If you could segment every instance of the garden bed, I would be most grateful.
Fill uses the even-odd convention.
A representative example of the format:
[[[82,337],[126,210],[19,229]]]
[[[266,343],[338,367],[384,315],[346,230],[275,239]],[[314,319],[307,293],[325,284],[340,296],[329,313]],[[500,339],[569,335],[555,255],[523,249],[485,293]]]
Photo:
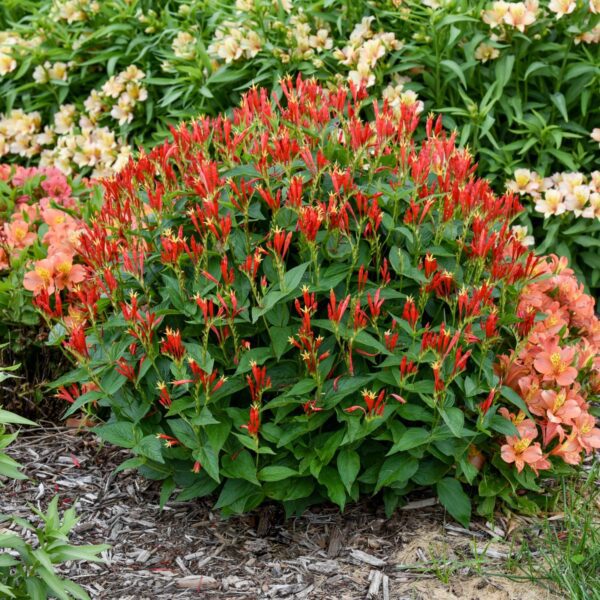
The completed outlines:
[[[429,498],[414,498],[388,521],[378,502],[350,506],[342,516],[335,507],[325,507],[285,521],[276,507],[268,506],[247,516],[222,520],[206,501],[171,503],[160,512],[157,486],[130,471],[114,475],[114,468],[127,457],[127,452],[102,445],[94,435],[51,426],[21,435],[11,454],[26,466],[27,481],[13,482],[3,490],[0,512],[23,516],[31,515],[27,504],[44,507],[57,492],[65,509],[75,501],[81,519],[72,539],[75,544],[111,543],[112,549],[105,554],[106,564],[72,563],[67,575],[86,589],[92,598],[118,599],[215,598],[304,598],[351,599],[360,598],[421,599],[540,599],[557,597],[543,588],[531,585],[509,570],[511,554],[517,546],[507,539],[528,523],[523,519],[497,522],[493,530],[483,522],[474,522],[469,532],[445,520],[444,511]]]

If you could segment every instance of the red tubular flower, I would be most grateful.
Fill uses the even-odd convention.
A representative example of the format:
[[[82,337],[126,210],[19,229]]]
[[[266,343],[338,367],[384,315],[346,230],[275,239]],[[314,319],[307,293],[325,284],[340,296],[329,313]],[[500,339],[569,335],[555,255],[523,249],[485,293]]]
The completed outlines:
[[[136,380],[137,376],[134,367],[127,362],[125,358],[122,357],[118,359],[116,368],[117,372],[118,372],[132,382]]]
[[[228,266],[228,260],[227,255],[224,255],[221,261],[220,266],[222,279],[225,285],[232,285],[235,280],[235,272],[233,268],[229,269]]]
[[[468,359],[471,354],[471,349],[463,353],[463,349],[459,346],[456,352],[452,374],[453,375],[465,369]]]
[[[323,408],[317,407],[316,404],[316,400],[313,399],[308,401],[303,404],[303,409],[306,415],[310,415],[316,412],[319,412],[323,410]]]
[[[362,265],[361,265],[358,272],[358,290],[359,294],[364,292],[365,287],[368,281],[368,270]]]
[[[79,358],[90,359],[89,348],[86,342],[86,337],[84,329],[82,326],[78,326],[72,329],[70,337],[68,341],[63,342],[63,346],[69,350]]]
[[[308,242],[315,242],[318,233],[324,217],[323,212],[320,207],[305,206],[300,209],[298,221],[298,227]]]
[[[286,233],[283,229],[276,228],[273,234],[273,238],[269,245],[274,251],[279,258],[284,259],[288,251],[292,238],[292,232]]]
[[[165,445],[170,448],[171,447],[178,445],[182,444],[181,443],[178,439],[172,436],[165,434],[161,433],[157,433],[159,434],[156,434],[156,438],[161,440],[165,440]]]
[[[453,281],[453,274],[447,271],[441,272],[436,271],[433,275],[431,282],[427,285],[426,290],[429,291],[434,291],[440,297],[449,296],[452,289]]]
[[[345,299],[341,301],[338,306],[333,289],[330,292],[330,301],[328,305],[328,318],[333,322],[339,325],[348,306],[351,298],[350,294],[347,295]]]
[[[367,326],[368,322],[368,316],[362,308],[358,299],[354,307],[353,318],[353,326],[355,331],[363,329]]]
[[[418,368],[413,361],[408,361],[407,357],[404,355],[400,363],[399,368],[401,375],[402,380],[409,375],[417,372]]]
[[[491,407],[495,397],[496,392],[496,388],[492,388],[489,393],[486,399],[482,402],[479,405],[482,412],[485,415]]]
[[[180,362],[184,357],[186,353],[185,347],[183,345],[180,330],[173,330],[168,327],[166,328],[165,337],[160,346],[161,352],[173,358],[176,362]]]
[[[291,178],[286,199],[286,206],[298,209],[302,204],[303,182],[301,177],[296,176]],[[311,158],[312,161],[312,155]]]
[[[158,382],[156,387],[159,392],[159,403],[168,410],[171,406],[172,400],[169,393],[165,383],[163,382]]]
[[[398,332],[395,332],[388,330],[384,333],[385,345],[390,352],[394,351],[398,343],[399,336]]]
[[[385,389],[382,389],[377,396],[375,392],[368,390],[363,390],[361,393],[362,398],[367,408],[366,409],[358,404],[345,409],[345,412],[351,413],[357,410],[361,410],[367,418],[373,418],[377,416],[381,416],[383,413],[386,405],[385,400]]]
[[[195,461],[193,467],[192,466],[192,471],[196,474],[198,474],[201,470],[202,466],[200,462],[199,461]]]
[[[414,300],[410,297],[408,297],[405,302],[402,316],[404,320],[406,320],[413,330],[415,329],[415,326],[420,316],[416,307]]]
[[[380,269],[380,275],[384,286],[390,283],[391,279],[391,276],[389,271],[389,267],[388,260],[384,258],[382,267]]]
[[[274,198],[270,190],[266,190],[261,187],[257,187],[256,190],[265,202],[272,212],[276,212],[279,210],[281,203],[281,189],[278,190]]]
[[[259,367],[255,362],[251,362],[251,375],[246,376],[246,378],[250,391],[253,404],[260,405],[260,404],[264,391],[271,387],[271,378],[267,376],[266,367]]]
[[[75,402],[75,401],[81,394],[77,384],[72,384],[68,389],[64,386],[59,387],[55,397],[66,401],[71,404]]]
[[[437,269],[437,261],[435,257],[429,253],[427,253],[424,259],[424,269],[426,277],[429,279]]]
[[[435,363],[432,365],[432,369],[434,377],[434,388],[436,393],[442,392],[445,388],[445,384],[440,375],[441,363]]]
[[[377,289],[373,297],[368,292],[367,297],[368,305],[372,320],[376,320],[380,315],[382,306],[384,302],[384,298],[380,299],[380,289]]]
[[[496,312],[492,312],[488,317],[483,327],[483,330],[486,336],[486,338],[490,338],[494,337],[498,334],[497,327],[498,319],[498,315]]]
[[[261,422],[260,421],[260,414],[259,409],[255,406],[251,406],[249,413],[249,422],[240,427],[248,431],[249,435],[256,438],[259,432]]]

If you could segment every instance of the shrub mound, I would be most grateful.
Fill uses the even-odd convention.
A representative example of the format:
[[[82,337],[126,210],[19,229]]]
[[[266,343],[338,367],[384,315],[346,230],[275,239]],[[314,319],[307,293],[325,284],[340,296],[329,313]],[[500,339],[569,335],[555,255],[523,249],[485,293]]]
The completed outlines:
[[[532,431],[521,426],[528,410],[523,398],[493,372],[499,355],[518,356],[534,323],[535,309],[517,313],[522,292],[543,269],[509,225],[523,208],[514,194],[495,197],[486,181],[475,178],[472,158],[432,119],[427,119],[425,139],[417,142],[418,106],[410,102],[393,107],[366,100],[366,92],[357,88],[325,90],[314,82],[283,80],[281,97],[270,99],[265,90],[251,89],[231,117],[203,118],[172,131],[173,137],[105,183],[105,202],[81,238],[79,254],[89,277],[73,289],[38,289],[37,304],[55,324],[50,336],[78,361],[78,368],[58,382],[60,396],[73,403],[69,411],[111,409],[108,421],[96,430],[105,440],[133,450],[136,456],[124,464],[162,482],[162,502],[178,487],[184,499],[220,492],[216,505],[226,514],[250,510],[268,498],[282,502],[289,514],[327,498],[342,507],[350,500],[381,492],[388,512],[413,488],[435,485],[441,501],[458,521],[469,522],[472,504],[463,484],[473,485],[481,514],[491,514],[498,496],[513,505],[535,509],[522,490],[537,490],[536,473],[566,466],[559,455],[540,451]],[[568,351],[560,356],[584,387],[592,360],[579,364]],[[511,357],[495,369],[505,378]],[[532,445],[524,462],[511,463]],[[542,387],[556,380],[544,375]],[[563,330],[555,328],[557,347]]]

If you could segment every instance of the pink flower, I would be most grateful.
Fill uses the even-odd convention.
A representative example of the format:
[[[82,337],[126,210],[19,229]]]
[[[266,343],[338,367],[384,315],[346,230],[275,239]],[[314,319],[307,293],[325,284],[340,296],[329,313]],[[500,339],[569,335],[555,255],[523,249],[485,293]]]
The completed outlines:
[[[600,428],[595,427],[596,421],[593,415],[587,414],[581,414],[575,421],[573,429],[579,443],[587,452],[591,452],[595,448],[600,448]]]
[[[538,354],[533,363],[535,368],[543,377],[543,381],[555,381],[558,386],[569,386],[574,382],[578,375],[577,368],[570,366],[575,356],[575,349],[571,347],[562,348],[557,344],[556,339],[549,339],[545,345],[544,350]]]
[[[23,249],[32,245],[37,238],[37,233],[29,231],[29,224],[23,220],[17,219],[9,223],[4,223],[4,233],[9,246],[15,249]]]
[[[25,289],[33,292],[34,296],[39,294],[42,290],[46,290],[50,295],[55,291],[54,278],[54,261],[50,257],[36,262],[33,270],[26,273],[24,277],[23,285]]]
[[[87,274],[85,268],[80,265],[73,265],[73,257],[63,253],[54,254],[53,260],[55,275],[55,286],[58,291],[66,288],[70,290],[77,284],[85,280]]]

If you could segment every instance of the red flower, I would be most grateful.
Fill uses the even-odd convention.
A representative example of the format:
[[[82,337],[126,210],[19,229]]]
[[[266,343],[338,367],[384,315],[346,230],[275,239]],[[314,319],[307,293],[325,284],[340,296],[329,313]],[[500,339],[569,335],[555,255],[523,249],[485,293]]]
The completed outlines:
[[[167,355],[174,359],[177,362],[181,362],[187,352],[183,345],[180,330],[173,330],[168,327],[167,326],[165,334],[166,336],[162,342],[160,348],[162,353]]]
[[[361,393],[362,398],[366,405],[366,409],[358,404],[345,409],[345,411],[351,413],[357,410],[361,410],[367,418],[371,418],[382,415],[384,411],[386,403],[385,402],[385,389],[382,389],[377,396],[375,392],[367,390],[363,390]]]
[[[260,400],[261,402],[263,392],[271,387],[271,378],[266,375],[266,367],[259,367],[255,362],[251,362],[251,375],[245,376],[250,390],[250,392],[253,404],[260,405]]]
[[[68,341],[63,342],[64,347],[71,351],[72,353],[81,358],[90,359],[89,348],[86,342],[86,335],[83,326],[78,326],[72,329],[70,337]]]
[[[249,422],[241,426],[241,428],[246,429],[252,437],[257,437],[260,427],[260,413],[258,407],[252,406],[249,412]]]
[[[408,297],[405,303],[402,316],[404,320],[408,322],[413,330],[419,318],[419,314],[414,301],[411,297]]]

